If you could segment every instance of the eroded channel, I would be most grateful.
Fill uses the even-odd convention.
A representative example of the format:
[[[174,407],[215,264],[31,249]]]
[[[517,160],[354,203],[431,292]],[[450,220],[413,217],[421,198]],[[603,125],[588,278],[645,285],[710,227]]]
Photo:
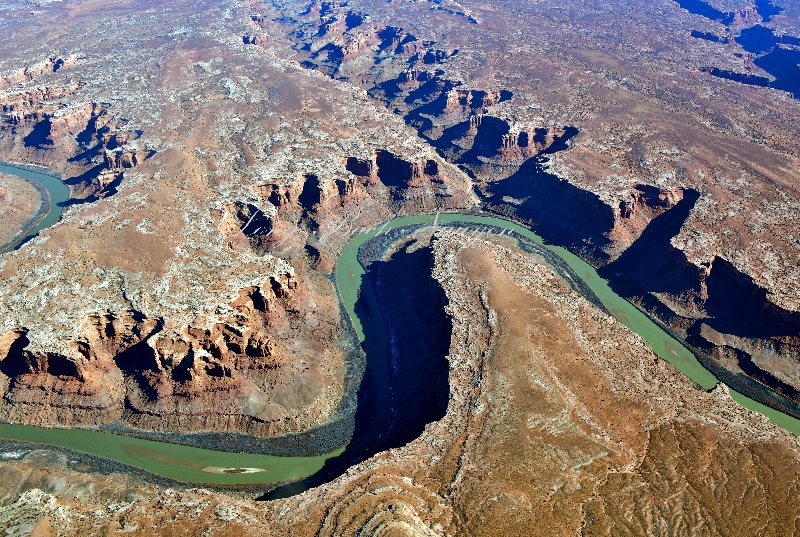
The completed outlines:
[[[512,222],[492,217],[456,213],[398,218],[352,238],[336,265],[336,279],[342,300],[367,357],[367,368],[360,389],[355,433],[347,447],[320,457],[279,457],[214,451],[90,430],[50,429],[16,425],[0,425],[1,438],[52,445],[101,457],[183,482],[234,485],[292,482],[275,489],[266,499],[292,495],[341,475],[347,468],[381,451],[400,446],[417,437],[427,423],[440,419],[446,410],[448,393],[446,356],[449,348],[450,324],[443,312],[444,295],[432,277],[430,247],[410,236],[426,227],[446,226],[467,227],[475,233],[500,234],[515,238],[523,248],[542,256],[572,286],[644,338],[659,356],[674,365],[702,389],[710,389],[718,383],[714,375],[701,365],[694,354],[633,305],[617,295],[589,264],[560,247],[545,246],[538,235]],[[800,435],[800,421],[733,392],[733,397],[742,405],[762,413],[787,430]],[[391,256],[384,256],[385,248],[394,245]]]

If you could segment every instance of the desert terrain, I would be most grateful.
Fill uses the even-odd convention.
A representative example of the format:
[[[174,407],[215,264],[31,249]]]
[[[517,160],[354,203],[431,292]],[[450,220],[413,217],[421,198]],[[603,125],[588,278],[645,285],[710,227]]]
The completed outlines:
[[[214,450],[309,457],[353,446],[381,387],[367,387],[376,344],[386,356],[393,404],[385,435],[343,467],[314,476],[301,487],[206,487],[178,482],[77,452],[10,440],[0,443],[0,527],[10,535],[151,535],[514,535],[534,530],[540,535],[788,535],[800,533],[798,438],[732,400],[728,386],[789,416],[800,417],[800,91],[794,89],[800,38],[800,7],[788,1],[674,0],[552,4],[509,0],[182,2],[69,0],[50,2],[6,2],[0,9],[0,28],[15,38],[0,43],[0,161],[45,167],[71,189],[60,220],[18,249],[0,255],[0,421],[51,428],[83,428]],[[553,261],[504,234],[428,224],[382,235],[358,254],[368,273],[358,293],[373,293],[348,315],[337,285],[336,264],[351,239],[400,217],[454,211],[511,219],[593,265],[617,293],[631,301],[692,349],[721,382],[708,392],[687,379],[578,286]],[[15,176],[0,175],[0,244],[18,234],[39,211],[40,191]],[[377,326],[359,342],[359,325]]]
[[[643,341],[566,285],[543,260],[520,250],[510,239],[443,229],[414,237],[394,255],[418,248],[433,262],[433,274],[448,299],[447,312],[454,320],[448,361],[450,394],[446,415],[405,446],[382,452],[330,482],[291,498],[259,503],[196,489],[162,489],[136,480],[81,472],[64,457],[25,447],[1,469],[9,490],[3,516],[7,528],[32,525],[44,535],[99,534],[122,531],[136,535],[190,535],[203,530],[222,535],[512,535],[534,527],[544,535],[657,535],[787,535],[797,531],[798,515],[795,501],[800,467],[798,438],[734,403],[723,386],[705,393],[650,351]]]

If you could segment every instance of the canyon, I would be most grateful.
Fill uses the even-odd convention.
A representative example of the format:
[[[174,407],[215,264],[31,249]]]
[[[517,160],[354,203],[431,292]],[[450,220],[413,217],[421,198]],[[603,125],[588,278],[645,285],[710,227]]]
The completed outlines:
[[[160,489],[129,477],[120,481],[99,476],[91,479],[56,456],[24,446],[14,463],[5,463],[2,471],[25,492],[4,510],[5,520],[20,525],[32,511],[39,513],[34,529],[66,535],[122,531],[138,534],[179,534],[187,528],[246,535],[294,533],[298,535],[389,534],[510,534],[534,525],[546,532],[605,534],[612,528],[633,535],[656,531],[673,535],[702,530],[711,534],[735,534],[743,527],[754,534],[780,535],[793,531],[796,513],[792,498],[798,475],[798,438],[735,403],[722,385],[706,393],[652,353],[645,342],[569,286],[543,259],[523,251],[511,238],[461,229],[423,227],[392,248],[404,263],[428,263],[447,300],[446,311],[453,321],[448,361],[449,399],[444,417],[427,425],[419,437],[349,468],[342,476],[299,495],[259,504],[202,490]],[[62,479],[50,483],[41,472],[42,466],[59,468]],[[418,261],[406,261],[409,251],[418,252]],[[117,503],[101,508],[104,498],[114,498]],[[63,504],[67,496],[80,498],[79,503]]]
[[[0,421],[50,427],[77,427],[222,451],[289,456],[358,450],[365,409],[380,392],[367,386],[369,344],[389,348],[388,370],[394,401],[385,434],[371,448],[299,485],[253,489],[204,490],[57,448],[2,441],[0,529],[40,535],[114,532],[177,534],[201,527],[210,533],[247,534],[514,534],[535,526],[543,534],[713,534],[781,535],[796,531],[797,438],[732,401],[727,386],[788,415],[800,416],[800,243],[797,238],[800,105],[775,57],[794,54],[800,27],[794,5],[703,2],[522,4],[514,1],[180,2],[166,6],[144,0],[116,4],[89,0],[30,5],[13,1],[2,7],[0,25],[16,39],[0,45],[0,152],[3,161],[49,169],[70,189],[59,221],[0,259]],[[341,305],[336,264],[352,238],[365,230],[386,230],[401,217],[457,212],[510,219],[593,265],[612,287],[689,347],[723,383],[707,391],[685,378],[562,273],[556,261],[492,231],[424,225],[412,232],[387,232],[358,256],[382,313],[359,303],[389,343],[358,341],[362,324]],[[4,232],[14,238],[39,211],[33,187],[5,174],[0,179]]]

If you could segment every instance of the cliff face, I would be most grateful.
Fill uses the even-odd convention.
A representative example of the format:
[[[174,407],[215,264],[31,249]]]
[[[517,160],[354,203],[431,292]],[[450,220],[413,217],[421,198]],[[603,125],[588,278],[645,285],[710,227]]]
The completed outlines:
[[[428,425],[417,440],[374,456],[333,481],[292,498],[258,504],[201,491],[165,492],[142,487],[141,498],[126,501],[122,511],[93,510],[93,517],[82,517],[99,496],[81,492],[81,502],[57,510],[66,500],[58,489],[37,502],[31,493],[21,496],[5,510],[38,519],[47,514],[43,526],[58,524],[60,534],[68,535],[127,527],[162,535],[189,523],[215,533],[234,528],[246,535],[282,534],[313,535],[389,534],[401,530],[410,535],[515,534],[536,531],[603,534],[614,528],[630,528],[631,533],[681,535],[701,530],[719,536],[768,527],[776,535],[792,531],[795,517],[792,490],[800,474],[798,439],[733,402],[722,386],[709,393],[696,390],[680,373],[654,356],[642,340],[580,296],[539,259],[521,251],[509,238],[456,230],[438,230],[433,238],[434,274],[446,294],[453,329],[448,360],[450,394],[445,417]],[[16,472],[14,482],[37,484],[32,454],[19,461],[2,463],[0,471]],[[68,483],[82,480],[74,471],[63,469]],[[191,519],[187,514],[188,504],[197,506]]]
[[[28,350],[28,330],[20,329],[6,333],[0,346],[0,369],[6,392],[1,416],[4,421],[48,426],[80,426],[112,424],[159,432],[183,431],[202,432],[230,430],[265,436],[304,431],[333,416],[345,394],[344,355],[333,344],[341,334],[337,319],[316,315],[315,339],[300,339],[312,303],[325,304],[326,298],[315,294],[306,279],[285,271],[269,277],[262,285],[244,288],[229,306],[230,315],[207,330],[189,325],[176,337],[163,330],[164,320],[148,318],[138,311],[107,312],[88,315],[79,325],[80,339],[66,344],[65,354]],[[330,392],[330,400],[320,399],[319,392]],[[318,356],[314,349],[325,350]]]
[[[314,2],[172,4],[138,9],[95,3],[5,4],[1,23],[13,40],[0,44],[0,150],[4,159],[49,166],[66,178],[72,197],[60,223],[0,261],[0,418],[44,425],[103,425],[147,433],[232,432],[279,438],[351,419],[362,365],[329,277],[344,246],[354,234],[396,216],[477,207],[526,223],[549,241],[564,245],[603,269],[615,288],[664,320],[723,365],[791,398],[798,388],[797,204],[798,100],[770,88],[742,88],[698,69],[707,64],[732,69],[756,63],[732,42],[696,46],[678,5],[567,2],[522,10],[514,2]],[[414,533],[418,534],[555,533],[560,531],[654,533],[791,533],[797,440],[732,403],[724,390],[699,394],[632,335],[579,297],[544,267],[504,239],[440,232],[431,248],[454,325],[448,362],[448,411],[407,444],[379,454],[336,480],[295,498],[259,505],[192,490],[179,493],[96,476],[109,468],[7,446],[0,476],[17,528],[45,513],[63,534],[115,530],[179,532],[194,528],[280,534]],[[324,445],[345,443],[347,430]],[[106,509],[111,497],[127,509]],[[419,380],[406,370],[403,384]],[[756,20],[746,12],[736,24]]]
[[[715,357],[736,353],[742,360],[718,359],[734,372],[744,372],[769,390],[782,383],[796,385],[800,380],[796,349],[790,341],[797,329],[799,250],[790,238],[797,234],[796,164],[800,148],[784,134],[797,131],[798,103],[778,92],[755,96],[745,87],[718,89],[712,106],[694,87],[712,83],[691,66],[685,76],[642,72],[636,50],[654,50],[641,28],[651,28],[667,57],[678,58],[691,49],[694,62],[704,55],[674,36],[686,22],[676,14],[668,31],[634,8],[632,15],[644,25],[626,31],[619,21],[621,6],[604,5],[591,15],[576,7],[569,16],[590,26],[607,19],[607,34],[589,33],[578,39],[593,54],[559,48],[566,27],[551,22],[559,17],[544,7],[513,16],[491,12],[474,28],[440,14],[422,16],[423,7],[387,5],[365,0],[339,7],[329,6],[323,14],[282,5],[261,11],[279,13],[293,30],[284,31],[307,68],[356,84],[387,105],[447,160],[471,176],[485,209],[524,222],[549,241],[565,246],[600,268],[616,289],[690,340],[703,323],[724,324],[724,349],[702,337],[696,343]],[[749,331],[734,321],[744,315],[750,325],[763,324],[761,295],[780,311],[782,329]],[[367,33],[382,36],[380,43],[341,54],[340,45]],[[741,113],[740,102],[756,102],[773,111],[757,122]],[[756,9],[728,13],[732,27],[750,25],[760,18]],[[705,280],[724,263],[734,268],[737,278],[717,277],[712,297]],[[535,27],[553,40],[538,47],[518,37]],[[617,49],[617,37],[641,43],[623,54]],[[338,24],[355,10],[371,14],[348,25]],[[750,63],[753,55],[735,46],[729,53]],[[734,308],[725,295],[743,297]],[[757,27],[753,32],[771,35],[775,30]],[[792,399],[800,400],[792,390],[780,389]],[[647,56],[653,66],[663,60],[657,56]],[[528,61],[542,53],[542,61]]]
[[[27,69],[31,76],[0,91],[0,149],[5,159],[49,166],[64,177],[72,192],[61,221],[22,249],[0,260],[0,336],[7,340],[0,361],[0,419],[47,426],[106,426],[139,434],[176,433],[172,439],[201,442],[182,433],[237,432],[273,438],[344,424],[322,444],[330,451],[348,440],[363,360],[340,308],[330,273],[344,245],[355,232],[400,214],[467,208],[476,202],[468,177],[439,157],[399,119],[377,108],[363,93],[348,85],[316,77],[292,61],[263,62],[274,20],[247,18],[253,32],[239,33],[216,8],[204,14],[202,27],[217,34],[264,36],[232,41],[218,50],[202,39],[167,38],[175,20],[163,18],[146,26],[121,53],[110,57],[96,28],[79,26],[83,54],[55,69]],[[19,56],[4,58],[4,65],[25,66],[36,38],[19,28]],[[357,13],[329,25],[332,34],[358,23]],[[69,20],[95,16],[79,7],[76,12],[54,9]],[[193,17],[197,7],[185,4],[178,11]],[[381,32],[370,39],[390,39]],[[324,449],[310,442],[306,450]]]
[[[684,515],[688,503],[704,513],[727,512],[735,505],[756,505],[734,491],[742,482],[770,484],[758,495],[780,497],[797,477],[797,438],[768,424],[763,418],[737,406],[721,388],[711,393],[698,392],[680,374],[650,353],[639,338],[583,300],[545,265],[520,251],[507,240],[440,230],[434,238],[435,275],[445,289],[453,325],[450,354],[450,399],[445,417],[408,445],[374,457],[337,480],[290,500],[276,502],[270,509],[283,509],[285,504],[313,506],[306,522],[326,535],[389,531],[402,526],[414,535],[509,534],[536,531],[603,532],[610,527],[638,528],[645,534],[655,525],[661,533],[677,535],[704,526],[714,535],[760,525],[756,521],[704,514],[701,518]],[[758,513],[773,528],[784,528],[794,518],[775,506]],[[777,468],[788,463],[777,482],[755,468]]]

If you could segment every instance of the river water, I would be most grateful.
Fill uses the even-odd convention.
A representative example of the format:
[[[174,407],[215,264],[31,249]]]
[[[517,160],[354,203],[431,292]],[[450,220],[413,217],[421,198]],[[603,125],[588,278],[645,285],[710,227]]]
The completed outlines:
[[[22,243],[36,235],[40,231],[49,227],[54,224],[60,219],[64,203],[68,200],[70,192],[68,187],[58,178],[52,175],[0,162],[0,172],[16,176],[37,183],[45,188],[48,193],[48,199],[43,201],[49,204],[49,209],[38,222],[38,223],[4,250],[0,250],[0,254],[17,247]]]
[[[372,455],[371,447],[378,442],[388,421],[392,402],[390,398],[378,397],[371,401],[370,421],[348,447],[326,455],[311,457],[284,457],[215,451],[85,429],[52,429],[20,425],[0,424],[0,438],[52,445],[109,459],[172,479],[185,482],[230,485],[266,484],[298,480],[330,468],[341,469]],[[356,306],[359,299],[375,312],[380,312],[380,306],[365,279],[365,270],[357,259],[360,246],[379,233],[411,225],[426,224],[485,226],[488,232],[495,232],[499,228],[517,233],[541,245],[541,238],[529,230],[512,222],[494,217],[450,213],[437,215],[418,215],[395,219],[352,237],[336,264],[336,279],[341,298],[362,344],[368,336],[381,331],[380,316],[367,317]],[[703,389],[711,389],[717,384],[716,378],[700,364],[692,353],[634,306],[612,291],[605,280],[599,277],[594,268],[563,248],[545,245],[566,262],[617,319],[647,340],[658,356],[672,364]],[[33,232],[57,222],[68,188],[52,176],[2,165],[0,171],[39,181],[51,192],[51,211]],[[388,359],[386,345],[374,344],[367,347],[368,379],[376,387],[375,394],[383,393],[381,382],[385,383]],[[795,434],[800,434],[800,420],[774,410],[733,392],[734,399],[744,406],[762,413],[775,423]],[[385,341],[385,337],[372,337],[373,341]],[[299,485],[292,492],[303,490],[305,486]]]

